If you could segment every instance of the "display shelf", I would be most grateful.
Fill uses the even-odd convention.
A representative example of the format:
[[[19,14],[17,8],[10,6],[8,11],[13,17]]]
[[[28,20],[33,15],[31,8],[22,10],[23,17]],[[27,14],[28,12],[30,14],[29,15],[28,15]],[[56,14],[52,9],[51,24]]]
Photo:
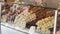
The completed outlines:
[[[1,25],[12,29],[25,33],[28,33],[29,30],[27,29],[22,29],[16,26],[6,23],[1,23]]]
[[[15,30],[23,33],[30,34],[29,31],[29,29],[25,29],[27,28],[23,29],[21,28],[10,24],[1,22],[1,26],[2,26]],[[35,32],[34,34],[40,34],[36,32]]]

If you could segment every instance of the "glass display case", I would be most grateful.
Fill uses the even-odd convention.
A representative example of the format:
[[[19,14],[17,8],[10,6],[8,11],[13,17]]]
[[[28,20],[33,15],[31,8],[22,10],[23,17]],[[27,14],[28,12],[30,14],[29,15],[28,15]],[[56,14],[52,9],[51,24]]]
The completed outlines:
[[[21,31],[21,32],[28,33],[28,34],[40,34],[41,33],[41,34],[53,34],[54,33],[55,34],[56,31],[56,24],[57,22],[56,21],[57,21],[57,12],[58,12],[58,9],[57,8],[50,8],[50,7],[46,7],[46,3],[43,3],[43,2],[41,4],[37,5],[36,2],[32,2],[32,3],[25,2],[26,0],[25,1],[21,1],[21,2],[20,1],[16,1],[16,2],[3,2],[3,3],[1,2],[2,4],[1,4],[1,25],[18,31]],[[34,28],[34,30],[31,30],[32,29]],[[31,33],[34,32],[34,33]],[[31,32],[31,31],[33,31]],[[31,31],[30,30],[31,30]]]

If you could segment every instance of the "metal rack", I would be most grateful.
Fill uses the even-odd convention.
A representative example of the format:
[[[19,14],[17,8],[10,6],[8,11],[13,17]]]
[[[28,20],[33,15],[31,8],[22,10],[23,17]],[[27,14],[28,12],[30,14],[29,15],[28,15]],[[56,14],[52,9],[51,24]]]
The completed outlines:
[[[55,15],[54,26],[54,34],[56,34],[56,30],[57,18],[58,9],[57,8],[45,7],[41,6],[37,6],[29,4],[19,4],[20,5],[31,6],[43,8],[47,9],[51,9],[55,10]],[[15,29],[10,27],[3,24],[0,25],[4,26],[15,30],[17,29]],[[8,3],[10,2],[6,2],[0,1],[1,2],[0,4],[0,8],[1,8],[1,3],[7,3]],[[16,31],[19,31],[25,33],[31,34],[29,33],[24,31],[18,30]],[[18,3],[11,3],[12,4],[16,4]],[[0,9],[0,14],[1,14],[1,10]],[[36,13],[35,11],[34,13]]]

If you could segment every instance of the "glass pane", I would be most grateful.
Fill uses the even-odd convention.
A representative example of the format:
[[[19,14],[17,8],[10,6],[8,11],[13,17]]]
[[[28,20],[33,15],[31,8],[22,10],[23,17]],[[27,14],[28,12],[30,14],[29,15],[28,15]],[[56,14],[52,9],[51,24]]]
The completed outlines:
[[[28,6],[24,5],[23,7],[23,5],[13,4],[2,4],[1,11],[1,22],[7,25],[8,23],[9,26],[13,26],[14,27],[19,30],[20,29],[22,29],[29,30],[31,26],[35,26],[36,30],[35,28],[35,32],[41,33],[44,34],[52,34],[53,33],[54,23],[54,10],[52,9],[48,9],[35,6]],[[18,27],[19,28],[17,28],[17,27]]]

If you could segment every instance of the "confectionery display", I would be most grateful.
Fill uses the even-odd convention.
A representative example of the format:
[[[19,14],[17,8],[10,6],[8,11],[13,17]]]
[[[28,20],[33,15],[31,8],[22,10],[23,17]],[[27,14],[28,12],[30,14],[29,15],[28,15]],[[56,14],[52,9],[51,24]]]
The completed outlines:
[[[30,26],[35,26],[36,30],[34,31],[38,32],[42,32],[48,34],[52,34],[53,33],[54,23],[54,15],[55,13],[53,9],[49,9],[37,6],[31,5],[33,6],[29,5],[24,6],[26,5],[22,6],[24,5],[23,4],[27,4],[24,2],[19,2],[19,0],[14,0],[14,3],[16,4],[10,4],[6,3],[2,4],[1,11],[1,22],[7,23],[10,24],[14,24],[14,26],[18,26],[20,28],[24,29],[25,28],[30,29],[32,27]],[[57,34],[60,34],[60,12],[58,12],[57,26]],[[39,2],[40,1],[37,1],[37,5]],[[22,4],[23,5],[20,5],[18,4]],[[40,0],[42,2],[40,4],[43,2]],[[37,0],[35,0],[35,1],[36,1]],[[59,9],[59,8],[58,7],[58,9]]]
[[[4,22],[9,23],[10,25],[10,23],[15,25],[16,26],[17,26],[24,29],[24,28],[28,28],[28,30],[31,26],[35,26],[37,29],[36,28],[37,32],[40,31],[40,27],[41,29],[41,31],[45,32],[49,32],[50,34],[50,30],[48,29],[53,28],[54,24],[54,16],[53,18],[54,14],[54,11],[52,10],[47,9],[38,7],[30,6],[21,6],[23,7],[19,6],[17,7],[18,4],[10,4],[12,5],[7,4],[6,5],[2,5],[3,9],[2,7],[2,12],[1,17],[2,17],[1,21]]]
[[[11,8],[9,5],[10,9],[4,9],[3,7],[2,12],[2,16],[1,14],[2,18],[2,20],[1,18],[2,22],[12,23],[10,24],[16,24],[14,25],[22,28],[28,28],[28,30],[31,26],[35,26],[37,29],[36,28],[37,32],[41,31],[45,33],[46,32],[50,33],[50,32],[49,28],[53,28],[54,24],[54,16],[53,18],[54,14],[53,10],[50,10],[43,8],[34,7],[30,6],[20,7],[16,8],[16,5],[13,5]],[[7,12],[7,10],[8,10],[8,11]],[[5,17],[5,18],[4,19],[4,17]],[[41,29],[40,30],[40,28],[41,28]]]

